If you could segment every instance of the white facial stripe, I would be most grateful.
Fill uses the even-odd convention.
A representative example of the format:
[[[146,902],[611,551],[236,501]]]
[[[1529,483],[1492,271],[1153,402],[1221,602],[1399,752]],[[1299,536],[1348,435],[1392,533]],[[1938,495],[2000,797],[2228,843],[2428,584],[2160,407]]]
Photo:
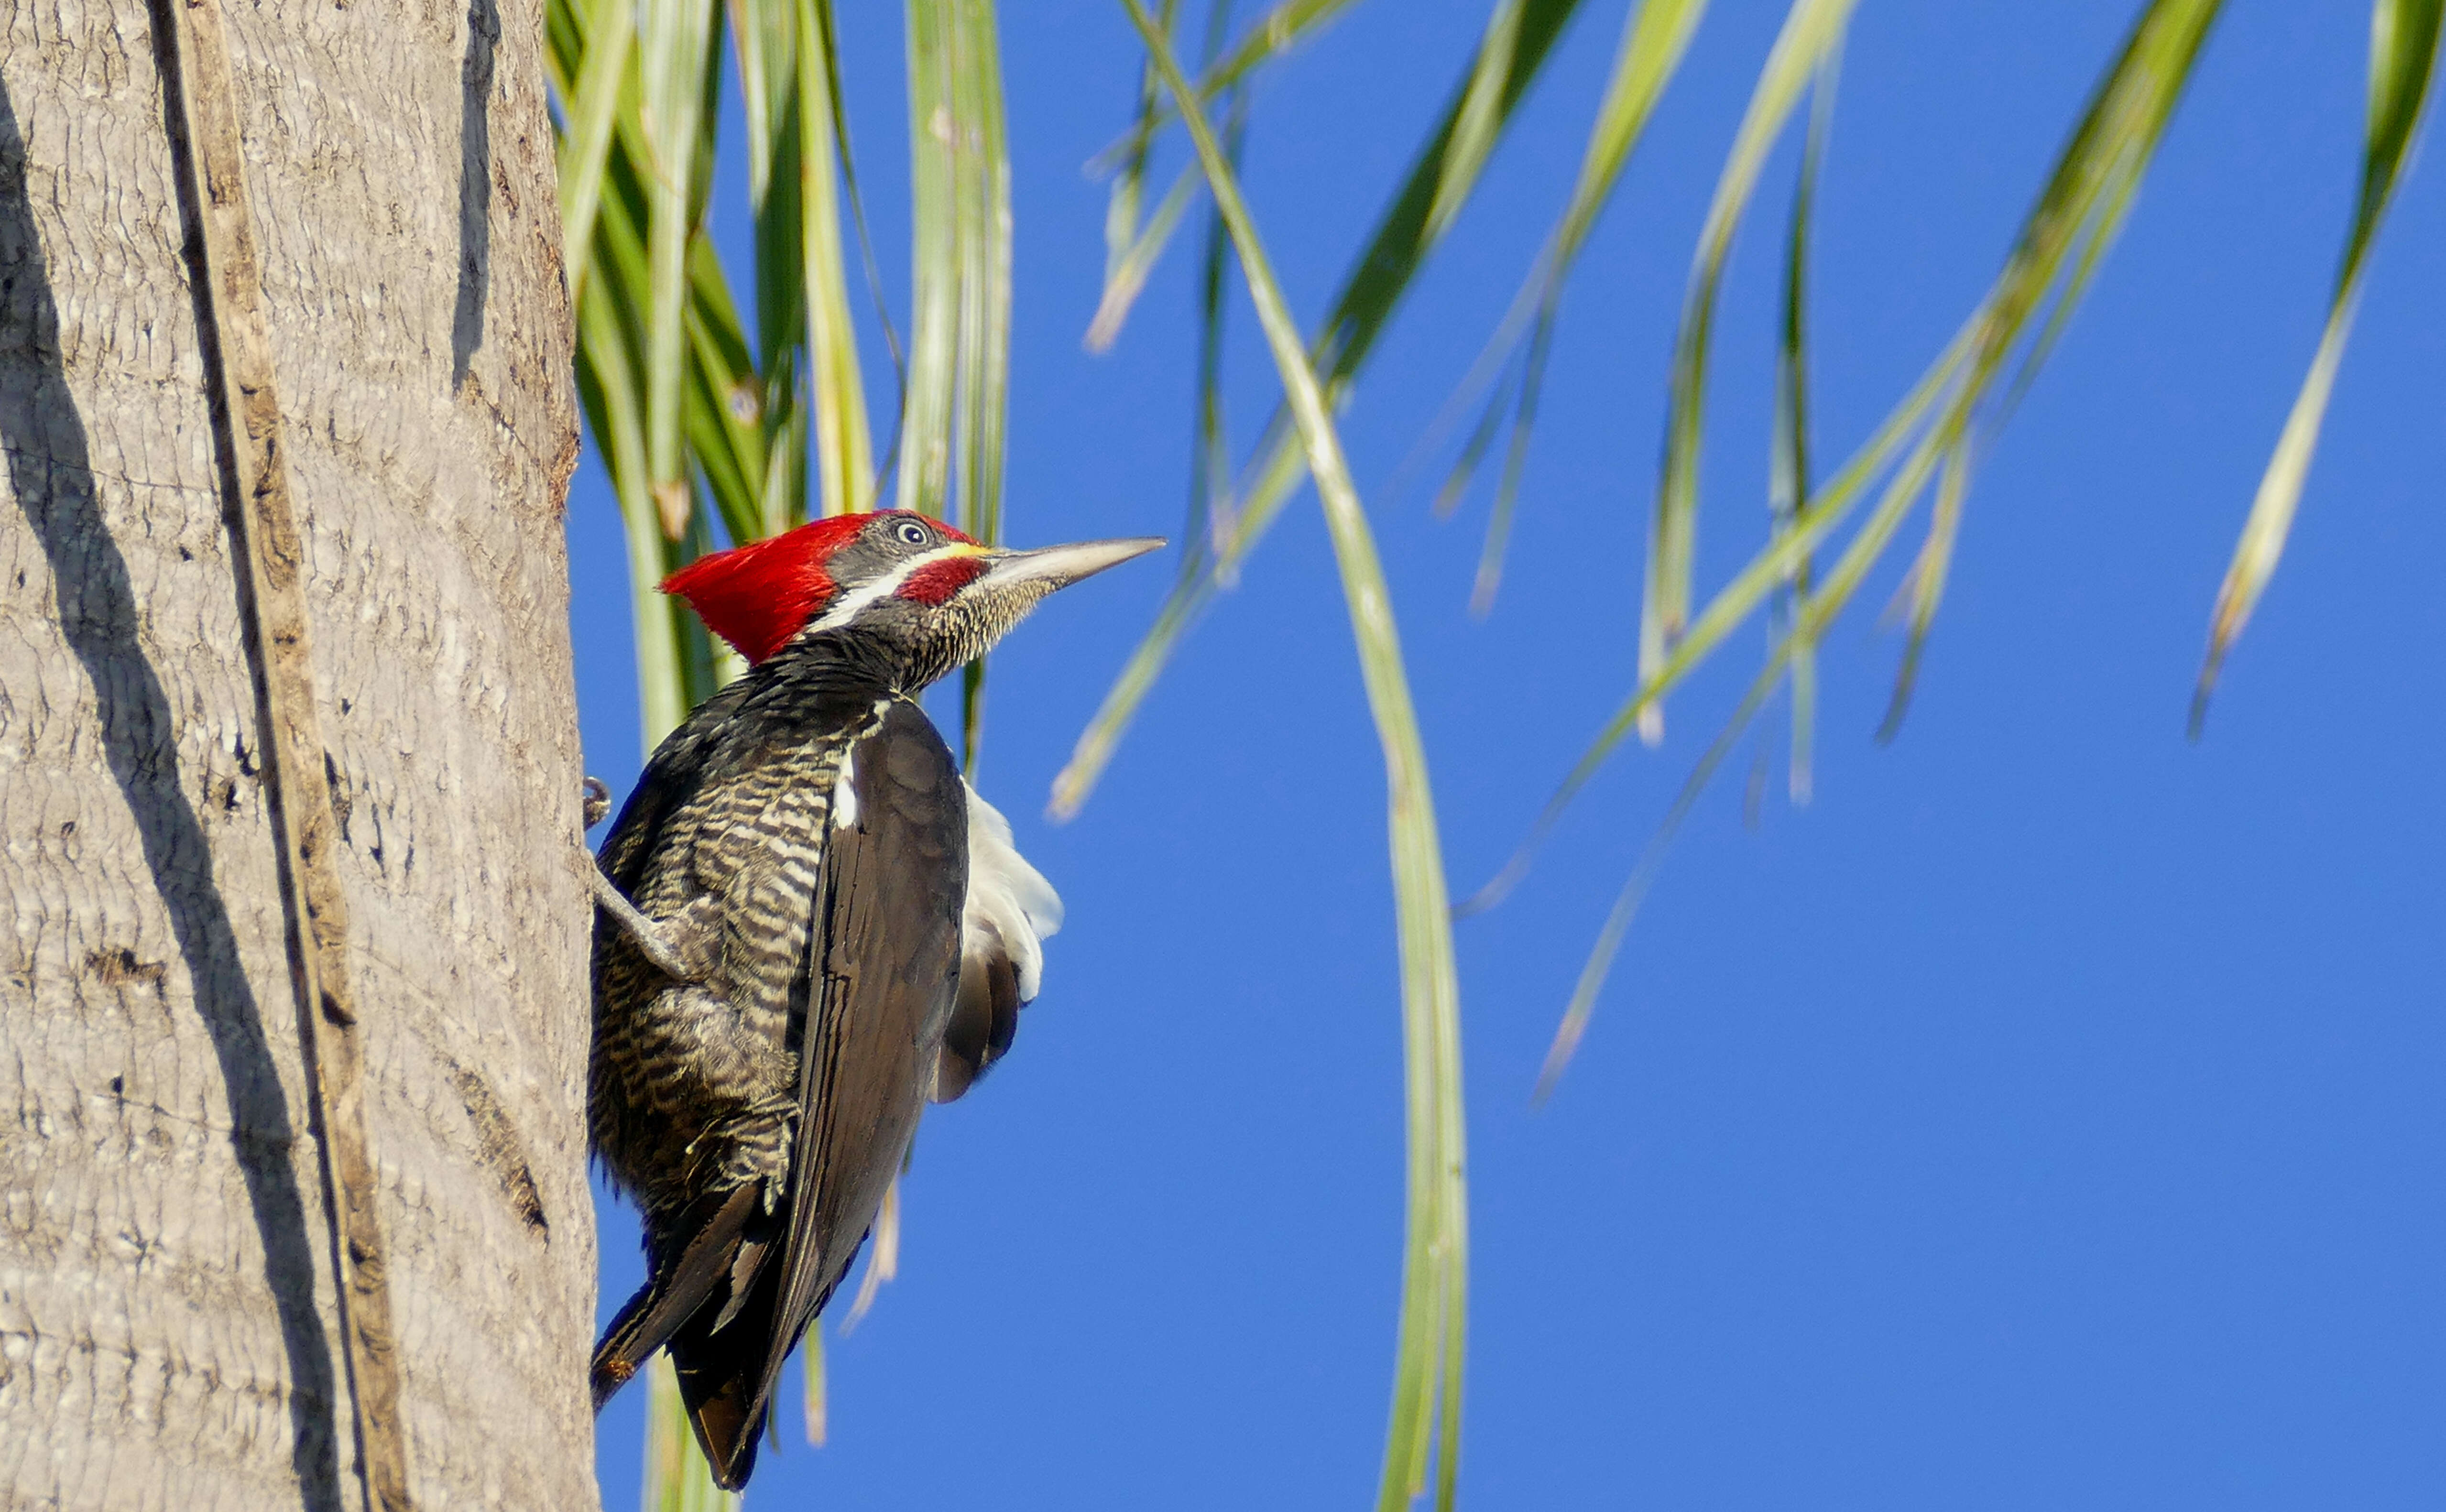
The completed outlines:
[[[975,549],[960,543],[950,543],[911,558],[882,577],[856,589],[837,601],[809,627],[816,631],[829,630],[848,624],[874,604],[895,595],[911,575],[927,566],[956,556],[974,553]]]

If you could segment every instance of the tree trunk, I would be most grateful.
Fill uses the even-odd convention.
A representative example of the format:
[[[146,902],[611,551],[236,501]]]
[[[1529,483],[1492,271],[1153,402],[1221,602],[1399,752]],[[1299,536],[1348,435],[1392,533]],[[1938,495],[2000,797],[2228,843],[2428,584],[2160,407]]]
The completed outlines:
[[[591,1415],[582,1390],[596,1273],[581,1122],[589,908],[577,866],[580,800],[560,513],[577,442],[536,0],[16,0],[0,28],[0,1507],[593,1507]]]

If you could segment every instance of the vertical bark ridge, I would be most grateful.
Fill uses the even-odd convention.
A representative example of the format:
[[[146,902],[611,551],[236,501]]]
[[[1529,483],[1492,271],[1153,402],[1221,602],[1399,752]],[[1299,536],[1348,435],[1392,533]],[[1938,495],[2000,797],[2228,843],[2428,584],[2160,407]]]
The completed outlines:
[[[260,740],[269,756],[264,790],[274,836],[290,967],[339,1292],[343,1361],[367,1504],[383,1512],[405,1512],[411,1506],[386,1246],[376,1203],[378,1181],[366,1110],[365,1057],[348,970],[347,904],[335,860],[336,818],[322,769],[329,763],[317,711],[304,587],[304,548],[288,489],[270,337],[243,173],[232,65],[217,0],[152,0],[170,143],[188,227],[187,252],[227,528],[231,537]]]

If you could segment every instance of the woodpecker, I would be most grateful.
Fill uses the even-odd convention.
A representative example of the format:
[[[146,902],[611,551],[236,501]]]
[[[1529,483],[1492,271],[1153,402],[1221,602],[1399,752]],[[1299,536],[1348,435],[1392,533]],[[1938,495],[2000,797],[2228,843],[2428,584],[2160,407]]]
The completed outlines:
[[[1051,591],[1163,545],[1158,539],[1099,540],[1031,551],[991,550],[925,514],[890,510],[830,518],[695,562],[664,582],[750,663],[748,672],[698,707],[656,750],[601,849],[593,950],[594,1034],[588,1078],[592,1149],[642,1212],[650,1279],[607,1328],[591,1368],[597,1409],[660,1347],[669,1348],[695,1434],[721,1486],[745,1485],[783,1361],[846,1272],[901,1164],[925,1102],[956,1098],[1007,1050],[1041,971],[1040,939],[1060,924],[1059,899],[1010,846],[1008,825],[969,789],[916,698],[924,687],[978,656]]]

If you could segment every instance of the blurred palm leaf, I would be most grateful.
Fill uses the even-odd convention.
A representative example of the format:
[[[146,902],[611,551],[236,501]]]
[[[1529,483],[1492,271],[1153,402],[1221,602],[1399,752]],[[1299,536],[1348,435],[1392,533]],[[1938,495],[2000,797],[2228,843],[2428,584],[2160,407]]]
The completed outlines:
[[[1597,105],[1573,185],[1563,212],[1505,321],[1504,329],[1515,340],[1531,309],[1549,304],[1569,276],[1655,111],[1706,10],[1705,0],[1642,0],[1627,18],[1606,89]]]
[[[1109,348],[1192,201],[1200,179],[1194,163],[1182,168],[1153,214],[1141,225],[1138,215],[1159,103],[1153,66],[1143,68],[1138,123],[1109,196],[1106,225],[1107,258],[1102,293],[1083,342],[1088,351],[1101,352]],[[1225,41],[1231,14],[1230,0],[1214,0],[1209,10],[1203,65],[1210,67]],[[1225,138],[1227,153],[1236,158],[1236,142],[1245,123],[1245,91],[1237,80],[1227,90],[1232,103]],[[1167,36],[1173,31],[1178,0],[1167,0],[1158,23]],[[1207,245],[1216,246],[1220,228],[1211,228]]]
[[[2193,699],[2190,728],[2196,738],[2224,660],[2259,601],[2282,554],[2300,498],[2352,322],[2366,259],[2396,190],[2427,101],[2439,49],[2441,0],[2376,0],[2372,19],[2368,112],[2361,190],[2317,354],[2268,465],[2214,608],[2208,650]]]
[[[1771,533],[1777,540],[1787,534],[1808,502],[1811,474],[1807,343],[1807,277],[1813,211],[1828,137],[1840,62],[1839,47],[1826,58],[1814,89],[1814,105],[1789,216],[1779,305],[1776,393],[1768,489]],[[1816,677],[1815,646],[1795,644],[1789,658],[1792,718],[1788,783],[1790,801],[1802,805],[1810,800]],[[1813,565],[1806,556],[1792,568],[1778,595],[1773,628],[1778,639],[1789,628],[1795,600],[1810,588]]]
[[[1662,476],[1651,526],[1640,633],[1639,671],[1643,681],[1653,677],[1688,623],[1695,555],[1699,455],[1703,425],[1705,379],[1719,289],[1735,231],[1746,213],[1766,159],[1804,90],[1839,47],[1853,0],[1795,0],[1753,94],[1706,215],[1675,342]],[[1641,734],[1651,745],[1662,739],[1662,699],[1641,711]]]
[[[1626,22],[1610,77],[1599,103],[1570,198],[1529,276],[1455,401],[1466,400],[1509,363],[1526,329],[1527,352],[1517,365],[1516,388],[1498,384],[1439,499],[1439,514],[1456,507],[1508,407],[1515,414],[1506,459],[1473,589],[1472,608],[1481,616],[1492,611],[1518,495],[1547,356],[1551,349],[1565,285],[1704,13],[1705,0],[1642,0]]]
[[[1209,63],[1198,79],[1195,91],[1202,106],[1243,82],[1264,63],[1287,53],[1328,26],[1355,0],[1278,0],[1216,60]],[[1100,154],[1091,168],[1112,172],[1143,154],[1157,130],[1178,119],[1176,107],[1162,104],[1152,87],[1155,77],[1152,67],[1143,75],[1141,97],[1146,103],[1130,133]],[[1176,7],[1165,6],[1163,28],[1168,34]]]
[[[1328,403],[1338,408],[1439,236],[1435,209],[1465,192],[1476,173],[1446,166],[1469,161],[1482,167],[1487,155],[1461,139],[1463,114],[1485,96],[1486,59],[1505,60],[1491,112],[1496,129],[1510,122],[1580,0],[1500,0],[1446,110],[1336,295],[1323,331],[1309,345],[1308,364],[1319,374]],[[1229,530],[1215,533],[1211,555],[1185,551],[1181,573],[1147,635],[1132,654],[1056,778],[1048,812],[1058,818],[1075,814],[1098,781],[1136,712],[1214,591],[1228,583],[1307,475],[1304,449],[1288,409],[1277,409],[1246,470]]]
[[[912,321],[897,506],[950,519],[980,542],[999,544],[1011,282],[1011,207],[998,40],[990,0],[913,0],[907,6],[913,200],[914,219]],[[981,725],[984,670],[982,661],[963,671],[963,760],[973,774]],[[958,481],[956,510],[950,508],[954,471]]]
[[[1527,844],[1469,906],[1484,906],[1518,880],[1532,849],[1586,783],[1660,700],[1798,570],[1878,478],[1892,470],[1874,507],[1820,585],[1797,594],[1790,625],[1619,897],[1558,1028],[1542,1081],[1550,1085],[1582,1036],[1606,974],[1670,835],[1692,798],[1784,670],[1797,647],[1815,646],[1883,554],[1922,495],[1942,474],[1934,522],[1908,585],[1917,629],[1897,681],[1896,703],[1907,698],[1920,637],[1939,593],[1986,406],[2018,351],[2023,364],[1992,424],[2034,374],[2119,229],[2219,9],[2219,0],[2153,0],[2104,74],[1993,287],[1953,342],[1864,446],[1711,601],[1600,732],[1548,804]],[[2047,317],[2025,345],[2033,323]]]

